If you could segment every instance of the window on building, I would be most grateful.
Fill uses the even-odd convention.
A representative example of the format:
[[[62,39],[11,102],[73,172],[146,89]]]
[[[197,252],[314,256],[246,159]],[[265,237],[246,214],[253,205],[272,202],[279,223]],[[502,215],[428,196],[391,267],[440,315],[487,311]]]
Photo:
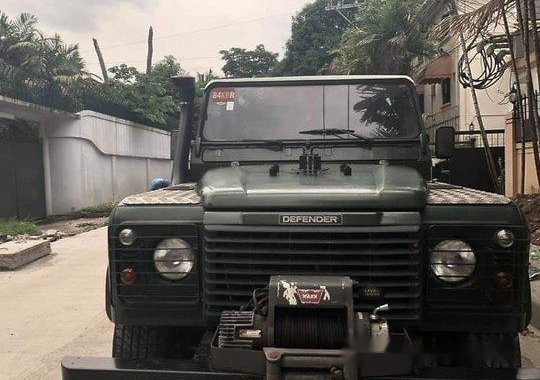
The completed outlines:
[[[447,79],[444,79],[441,85],[442,89],[442,101],[443,105],[451,103],[451,79],[449,78],[445,78]]]
[[[423,93],[418,95],[418,99],[420,111],[422,114],[425,113],[425,97]]]

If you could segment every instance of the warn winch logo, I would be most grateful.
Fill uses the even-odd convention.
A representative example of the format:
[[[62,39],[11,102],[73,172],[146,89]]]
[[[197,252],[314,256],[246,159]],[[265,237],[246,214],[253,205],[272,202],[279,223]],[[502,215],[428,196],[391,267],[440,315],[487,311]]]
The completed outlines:
[[[343,225],[343,216],[339,214],[282,214],[279,217],[279,224],[282,225]]]
[[[301,304],[314,304],[318,305],[322,301],[329,301],[332,299],[325,285],[318,288],[313,289],[313,288],[308,289],[304,288],[298,288],[295,282],[290,283],[282,280],[280,284],[283,289],[282,297],[288,301],[289,305],[294,306],[298,305],[298,299]]]
[[[324,289],[299,289],[297,290],[300,301],[303,304],[320,304],[321,301],[324,293]]]

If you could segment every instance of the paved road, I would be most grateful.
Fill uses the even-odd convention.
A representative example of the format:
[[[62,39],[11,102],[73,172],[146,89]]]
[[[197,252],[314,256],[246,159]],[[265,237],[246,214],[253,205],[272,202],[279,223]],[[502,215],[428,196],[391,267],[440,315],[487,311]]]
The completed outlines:
[[[65,355],[110,356],[110,344],[112,333],[112,326],[104,311],[104,278],[107,260],[106,241],[106,227],[73,237],[61,240],[52,244],[53,254],[17,271],[0,273],[0,380],[36,380],[41,379],[60,380],[60,360]]]
[[[112,327],[104,312],[104,277],[107,259],[106,248],[106,229],[103,228],[52,243],[53,255],[14,272],[0,272],[0,380],[60,380],[60,361],[63,356],[110,356],[110,346]],[[540,332],[522,338],[524,361],[525,366],[540,366]]]

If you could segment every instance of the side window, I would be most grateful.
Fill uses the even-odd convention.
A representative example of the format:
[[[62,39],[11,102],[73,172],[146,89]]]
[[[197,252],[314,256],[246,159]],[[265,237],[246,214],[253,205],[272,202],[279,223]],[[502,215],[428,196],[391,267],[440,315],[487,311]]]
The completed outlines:
[[[447,79],[444,79],[441,85],[442,87],[442,101],[443,105],[451,103],[451,79],[449,78],[445,78]]]

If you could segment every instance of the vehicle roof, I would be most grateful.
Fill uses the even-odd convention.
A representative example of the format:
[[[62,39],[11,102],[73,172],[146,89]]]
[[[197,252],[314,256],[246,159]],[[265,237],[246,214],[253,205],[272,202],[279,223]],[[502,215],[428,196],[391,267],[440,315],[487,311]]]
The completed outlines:
[[[292,82],[296,83],[301,82],[345,82],[369,80],[397,80],[402,81],[404,80],[408,81],[414,85],[414,81],[409,76],[399,75],[341,75],[335,76],[306,76],[284,77],[247,78],[227,79],[216,79],[211,81],[207,84],[206,88],[212,87],[221,84],[229,85],[234,84],[240,84],[249,83],[254,84],[259,83],[263,84],[266,83],[285,83]]]

